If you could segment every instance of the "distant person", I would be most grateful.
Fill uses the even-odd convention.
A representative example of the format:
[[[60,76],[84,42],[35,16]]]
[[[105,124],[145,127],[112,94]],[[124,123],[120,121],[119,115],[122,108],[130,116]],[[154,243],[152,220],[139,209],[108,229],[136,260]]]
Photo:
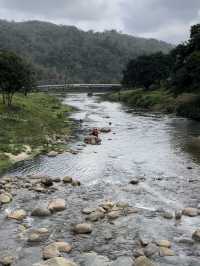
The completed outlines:
[[[99,132],[97,128],[94,128],[92,131],[91,135],[92,135],[98,138],[99,136]]]

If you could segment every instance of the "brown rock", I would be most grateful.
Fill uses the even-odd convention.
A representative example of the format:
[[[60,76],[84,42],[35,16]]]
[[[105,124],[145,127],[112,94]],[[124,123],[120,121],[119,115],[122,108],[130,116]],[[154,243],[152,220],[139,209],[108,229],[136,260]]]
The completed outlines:
[[[63,199],[55,199],[53,200],[49,203],[48,208],[51,212],[57,212],[65,210],[66,206],[65,200]]]
[[[83,224],[77,224],[74,228],[74,232],[78,234],[87,234],[91,233],[93,229],[91,224],[85,223],[81,223]]]
[[[24,217],[25,219],[27,215],[26,211],[22,210],[24,209],[20,209],[15,211],[14,211],[8,214],[7,217],[10,219],[20,220],[19,221],[24,219]]]

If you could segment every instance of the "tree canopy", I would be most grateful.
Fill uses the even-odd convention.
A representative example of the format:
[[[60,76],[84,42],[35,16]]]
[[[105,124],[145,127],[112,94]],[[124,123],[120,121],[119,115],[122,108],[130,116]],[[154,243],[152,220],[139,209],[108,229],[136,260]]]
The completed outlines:
[[[190,39],[187,42],[180,44],[171,51],[170,54],[166,55],[162,53],[156,53],[149,55],[140,56],[129,61],[127,66],[123,73],[123,78],[122,82],[125,86],[130,87],[140,87],[151,88],[151,85],[158,84],[162,81],[166,81],[165,82],[174,94],[178,94],[184,92],[193,92],[199,90],[200,86],[200,23],[191,27]]]
[[[26,94],[29,90],[31,90],[34,85],[34,73],[31,64],[25,61],[14,53],[9,51],[0,51],[0,90],[2,94],[3,98],[3,103],[9,105],[7,106],[11,105],[13,96],[16,92],[22,92]]]

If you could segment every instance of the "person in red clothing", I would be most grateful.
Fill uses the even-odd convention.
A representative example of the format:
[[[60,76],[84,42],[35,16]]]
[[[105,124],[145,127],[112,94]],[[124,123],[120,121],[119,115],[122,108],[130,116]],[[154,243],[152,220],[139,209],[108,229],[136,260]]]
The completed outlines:
[[[97,137],[98,139],[99,135],[99,132],[97,128],[94,128],[92,131],[92,135]]]

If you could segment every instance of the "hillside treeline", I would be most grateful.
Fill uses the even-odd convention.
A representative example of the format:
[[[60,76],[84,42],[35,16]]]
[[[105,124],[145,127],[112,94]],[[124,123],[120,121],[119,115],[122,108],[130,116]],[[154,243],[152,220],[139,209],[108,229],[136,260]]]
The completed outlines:
[[[86,32],[78,29],[72,26],[60,26],[50,23],[37,21],[21,22],[9,22],[0,20],[0,49],[12,51],[23,57],[27,58],[34,63],[37,69],[37,80],[51,80],[71,82],[119,82],[122,78],[122,71],[126,65],[130,58],[135,58],[143,54],[150,54],[160,51],[164,53],[168,53],[172,49],[171,45],[164,42],[151,39],[138,38],[120,33],[113,30],[100,33],[91,31]]]

